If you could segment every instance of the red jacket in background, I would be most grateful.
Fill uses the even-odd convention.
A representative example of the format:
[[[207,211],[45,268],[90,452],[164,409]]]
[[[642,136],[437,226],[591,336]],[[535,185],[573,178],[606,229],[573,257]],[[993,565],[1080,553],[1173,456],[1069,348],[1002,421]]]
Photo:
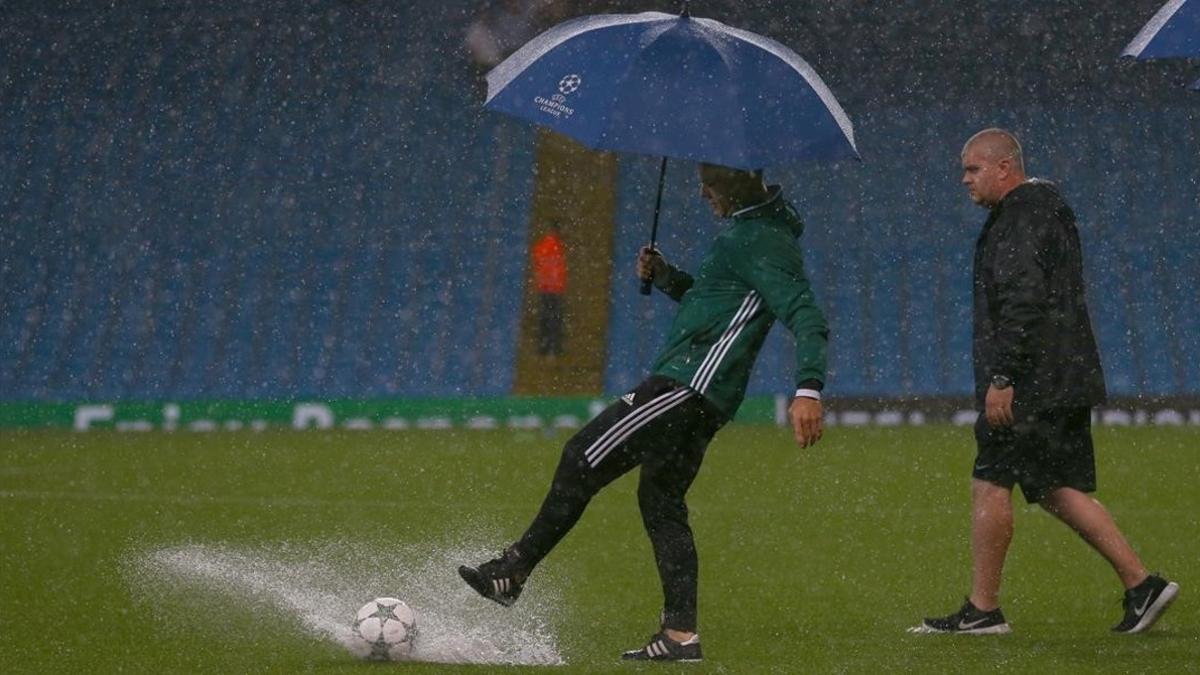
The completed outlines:
[[[565,293],[567,281],[567,269],[565,247],[559,236],[552,232],[538,239],[532,247],[532,261],[535,284],[539,293],[560,294]]]

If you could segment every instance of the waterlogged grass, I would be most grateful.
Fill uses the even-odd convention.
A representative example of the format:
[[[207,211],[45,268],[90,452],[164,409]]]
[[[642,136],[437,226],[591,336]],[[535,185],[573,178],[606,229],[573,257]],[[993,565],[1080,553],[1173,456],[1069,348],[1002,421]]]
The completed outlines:
[[[494,552],[520,533],[540,502],[565,435],[507,431],[199,433],[16,432],[0,434],[0,672],[382,672],[349,657],[329,632],[370,595],[400,594],[426,613],[430,653],[446,657],[458,639],[474,661],[534,662],[549,649],[578,672],[656,670],[618,663],[619,650],[638,645],[655,629],[661,598],[651,554],[637,514],[632,476],[621,480],[596,499],[578,527],[538,571],[516,609],[505,610],[462,592],[452,574],[457,559]],[[1100,429],[1096,433],[1101,497],[1149,566],[1181,582],[1183,594],[1153,633],[1116,637],[1107,630],[1120,616],[1120,590],[1111,569],[1061,525],[1020,501],[1005,588],[1004,610],[1016,633],[998,638],[911,636],[903,631],[923,616],[956,610],[969,582],[967,477],[973,455],[969,430],[956,428],[832,429],[817,447],[800,451],[778,428],[730,427],[715,440],[689,501],[701,558],[701,631],[707,657],[702,672],[1042,672],[1067,668],[1089,672],[1186,672],[1200,669],[1200,573],[1200,429]],[[404,664],[403,672],[490,672],[495,665]]]

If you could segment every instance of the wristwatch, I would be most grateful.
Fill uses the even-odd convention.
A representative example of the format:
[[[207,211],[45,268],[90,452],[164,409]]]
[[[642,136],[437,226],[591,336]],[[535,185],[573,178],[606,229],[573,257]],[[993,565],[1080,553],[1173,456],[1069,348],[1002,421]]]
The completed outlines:
[[[997,389],[1005,389],[1011,387],[1013,383],[1011,378],[1007,376],[998,374],[992,376],[991,381],[991,385]]]

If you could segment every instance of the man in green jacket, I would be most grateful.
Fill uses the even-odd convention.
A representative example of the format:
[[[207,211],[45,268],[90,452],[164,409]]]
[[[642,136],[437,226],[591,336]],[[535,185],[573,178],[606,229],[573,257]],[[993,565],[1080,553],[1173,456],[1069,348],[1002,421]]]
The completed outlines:
[[[796,394],[788,410],[795,437],[801,448],[815,444],[822,436],[821,392],[826,374],[827,325],[805,275],[802,250],[797,241],[804,227],[794,208],[782,198],[779,186],[765,186],[761,173],[701,163],[699,170],[701,193],[718,217],[732,221],[718,236],[694,276],[668,264],[658,252],[643,247],[637,261],[638,275],[681,304],[666,342],[647,379],[604,410],[566,443],[548,494],[527,532],[499,557],[475,567],[461,566],[458,573],[480,594],[507,607],[516,601],[531,571],[575,525],[592,497],[602,488],[640,464],[639,505],[654,551],[665,598],[660,629],[645,646],[622,654],[628,660],[698,661],[702,658],[697,628],[697,557],[684,496],[698,473],[708,442],[739,408],[755,361],[771,326],[779,319],[796,339]]]

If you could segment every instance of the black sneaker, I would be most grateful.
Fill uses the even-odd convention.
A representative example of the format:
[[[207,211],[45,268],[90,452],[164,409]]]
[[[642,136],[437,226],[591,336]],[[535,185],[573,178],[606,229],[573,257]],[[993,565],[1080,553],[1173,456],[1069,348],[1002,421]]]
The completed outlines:
[[[988,635],[1007,634],[1012,632],[999,608],[987,612],[979,610],[967,599],[960,610],[948,616],[937,618],[926,618],[920,625],[909,628],[908,632],[916,634],[943,634]]]
[[[1150,629],[1161,615],[1175,599],[1179,591],[1179,585],[1156,575],[1150,575],[1144,582],[1124,593],[1123,604],[1125,613],[1122,621],[1111,629],[1115,632],[1131,634],[1143,632]]]
[[[661,661],[694,662],[702,661],[702,654],[698,634],[683,642],[676,641],[667,636],[665,631],[653,635],[644,647],[634,650],[624,652],[621,658],[625,660],[640,661]]]
[[[486,562],[475,568],[463,565],[458,568],[459,575],[477,592],[485,598],[492,600],[506,607],[514,604],[520,596],[527,575],[518,571],[516,563],[520,556],[516,550],[510,547],[499,557]]]

